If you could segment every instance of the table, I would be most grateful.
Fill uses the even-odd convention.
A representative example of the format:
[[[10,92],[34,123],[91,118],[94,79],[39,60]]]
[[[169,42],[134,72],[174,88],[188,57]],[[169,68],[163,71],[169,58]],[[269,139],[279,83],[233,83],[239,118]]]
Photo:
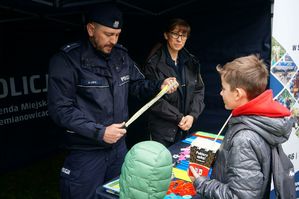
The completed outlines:
[[[221,143],[224,138],[225,137],[221,135],[219,136],[215,134],[210,133],[201,131],[197,131],[189,137],[184,140],[173,145],[168,148],[172,155],[176,154],[180,154],[182,148],[185,148],[191,145],[189,144],[197,137],[201,137],[214,140],[215,139],[217,138],[217,142]],[[103,187],[99,187],[96,191],[97,191],[97,195],[99,196],[99,199],[118,199],[119,197],[115,195],[107,193],[104,189]],[[193,196],[192,199],[199,199],[199,196]],[[173,162],[175,162],[178,160],[174,158],[173,157]]]
[[[101,186],[97,188],[96,192],[98,196],[98,199],[117,199],[120,198],[116,195],[108,193],[105,190],[102,186]],[[181,150],[181,148],[185,148],[189,146],[190,144],[182,142],[179,142],[173,145],[168,148],[172,155],[175,154],[179,154]],[[199,199],[199,197],[195,196],[191,199]],[[174,162],[177,160],[173,158],[173,162]]]
[[[101,186],[96,189],[96,193],[98,197],[98,199],[118,199],[119,197],[113,194],[111,194],[105,191],[103,187]]]

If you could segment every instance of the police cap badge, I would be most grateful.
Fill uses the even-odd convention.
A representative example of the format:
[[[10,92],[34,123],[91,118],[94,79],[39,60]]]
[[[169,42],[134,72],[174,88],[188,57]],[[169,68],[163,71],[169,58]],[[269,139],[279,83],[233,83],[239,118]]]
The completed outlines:
[[[107,4],[99,4],[95,6],[94,6],[88,11],[86,16],[87,18],[87,22],[95,22],[108,27],[115,29],[121,29],[122,27],[123,22],[122,13],[114,4],[110,3],[105,3]]]

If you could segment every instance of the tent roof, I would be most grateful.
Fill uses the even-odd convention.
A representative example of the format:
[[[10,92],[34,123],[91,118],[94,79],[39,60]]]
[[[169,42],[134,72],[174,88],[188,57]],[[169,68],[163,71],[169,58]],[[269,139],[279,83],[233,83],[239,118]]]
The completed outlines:
[[[106,0],[2,0],[0,3],[0,24],[17,21],[30,20],[41,18],[71,25],[78,25],[78,19],[82,18],[82,14],[86,8],[98,3],[111,2],[115,2],[122,7],[123,13],[134,15],[143,15],[156,16],[165,15],[176,12],[215,12],[219,9],[243,9],[251,7],[259,6],[259,4],[271,0],[244,0],[240,1],[228,0],[186,0],[152,0],[148,1],[132,0],[116,0],[112,1]]]

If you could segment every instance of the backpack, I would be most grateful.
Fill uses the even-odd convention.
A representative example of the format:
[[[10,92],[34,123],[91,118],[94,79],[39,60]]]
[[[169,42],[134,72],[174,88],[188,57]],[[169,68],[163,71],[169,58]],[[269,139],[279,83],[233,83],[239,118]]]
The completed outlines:
[[[281,145],[277,145],[279,146],[272,148],[272,169],[274,188],[276,198],[283,199],[296,199],[295,176],[294,167],[292,163],[285,153],[284,153],[283,149]]]
[[[292,163],[285,153],[283,149],[281,144],[279,144],[279,145],[275,147],[271,147],[271,154],[272,158],[271,167],[273,179],[275,196],[276,196],[276,199],[296,199],[295,175],[294,167]],[[241,124],[238,130],[232,135],[230,139],[236,135],[240,130],[247,129],[252,131],[252,129],[248,129],[247,126]]]

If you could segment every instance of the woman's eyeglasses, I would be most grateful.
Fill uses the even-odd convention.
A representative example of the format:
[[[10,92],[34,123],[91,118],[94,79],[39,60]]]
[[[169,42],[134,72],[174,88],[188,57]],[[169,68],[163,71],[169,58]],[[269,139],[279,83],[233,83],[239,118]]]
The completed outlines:
[[[186,40],[188,37],[188,35],[186,34],[180,34],[176,32],[169,32],[172,38],[174,39],[178,39],[180,36],[182,40]]]

